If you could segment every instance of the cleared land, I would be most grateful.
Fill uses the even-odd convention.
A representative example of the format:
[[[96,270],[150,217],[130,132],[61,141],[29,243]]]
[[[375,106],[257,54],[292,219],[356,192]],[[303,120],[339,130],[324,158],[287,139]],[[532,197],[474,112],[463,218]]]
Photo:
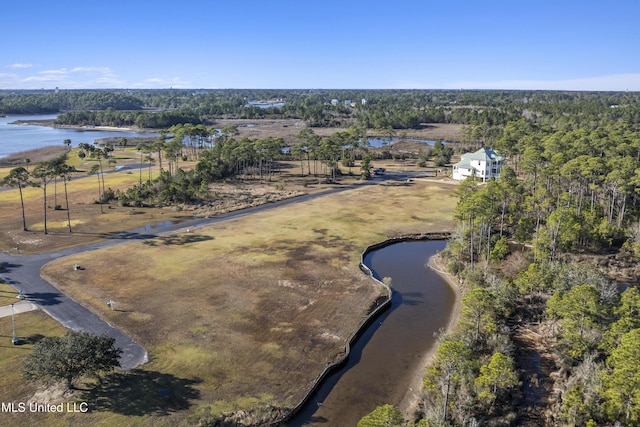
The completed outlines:
[[[125,382],[132,395],[149,394],[149,401],[139,402],[139,421],[144,424],[191,422],[231,410],[264,408],[268,417],[272,407],[290,407],[298,402],[324,367],[342,356],[345,341],[367,313],[371,304],[383,290],[358,269],[359,254],[369,244],[400,234],[452,229],[451,213],[455,204],[451,186],[434,183],[369,186],[183,233],[124,245],[59,260],[45,267],[43,273],[64,291],[131,335],[150,351],[153,361],[137,372],[119,376],[102,385],[99,392],[87,392],[83,397],[100,400],[101,422],[122,422],[127,414],[119,406],[121,389],[110,388],[109,382]],[[168,413],[154,412],[158,393],[165,394],[171,402],[183,402]],[[142,378],[161,377],[163,382],[150,384]],[[104,302],[110,300],[116,301],[116,310],[110,311]],[[77,262],[87,269],[74,273],[72,266]]]
[[[367,187],[217,225],[60,260],[44,269],[63,290],[130,335],[149,350],[153,361],[135,372],[120,373],[69,394],[57,389],[37,389],[35,384],[21,383],[18,367],[31,346],[0,345],[0,394],[4,400],[51,402],[90,402],[90,414],[5,414],[8,422],[65,426],[70,424],[123,425],[191,425],[202,419],[233,410],[264,408],[264,417],[272,418],[271,408],[291,406],[297,402],[327,363],[341,357],[346,341],[382,290],[358,270],[359,253],[369,244],[400,234],[451,229],[454,204],[451,185],[419,182]],[[299,162],[283,162],[274,182],[261,184],[253,180],[210,186],[216,202],[196,207],[162,208],[128,208],[105,204],[103,215],[95,201],[98,190],[97,177],[80,174],[67,184],[73,233],[67,233],[66,210],[53,210],[55,185],[48,188],[48,235],[43,234],[42,190],[34,187],[24,190],[28,232],[22,231],[18,190],[0,191],[0,251],[34,253],[102,240],[109,235],[167,221],[177,221],[194,215],[205,216],[355,182],[355,177],[341,176],[339,184],[325,184],[323,177],[299,176]],[[40,311],[15,316],[19,336],[63,335],[64,329]],[[240,122],[241,137],[282,136],[292,141],[299,128],[292,124],[264,121],[253,127]],[[139,181],[139,169],[114,173],[105,176],[106,187],[126,189]],[[0,178],[29,156],[32,165],[55,154],[43,151],[18,154],[0,173]],[[389,170],[412,170],[416,160],[374,162],[374,167],[385,167]],[[138,162],[139,156],[136,151],[115,152],[118,166]],[[82,170],[89,170],[94,161],[81,162],[72,151],[69,162]],[[57,204],[65,205],[62,183],[57,184]],[[445,135],[420,135],[408,137],[456,140]],[[88,267],[77,275],[69,276],[75,263]],[[6,319],[0,319],[1,335],[9,338]],[[105,307],[108,300],[117,301],[114,312]],[[13,301],[13,291],[7,287],[7,301]],[[152,177],[158,176],[158,164],[151,168]],[[149,171],[145,166],[142,177],[146,179]]]

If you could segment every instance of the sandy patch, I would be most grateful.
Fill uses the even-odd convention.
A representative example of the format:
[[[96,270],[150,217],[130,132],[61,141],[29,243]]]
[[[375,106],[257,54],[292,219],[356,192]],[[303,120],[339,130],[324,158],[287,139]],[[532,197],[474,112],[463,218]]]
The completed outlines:
[[[438,347],[433,345],[432,349],[423,356],[420,364],[413,374],[411,383],[408,386],[406,394],[400,402],[398,406],[406,418],[410,420],[414,418],[414,414],[417,412],[423,388],[423,381],[425,370],[430,363]],[[450,331],[455,325],[459,318],[462,298],[461,291],[461,283],[453,276],[447,272],[439,255],[435,255],[430,258],[428,262],[428,266],[442,277],[449,285],[456,295],[454,307],[445,331]]]

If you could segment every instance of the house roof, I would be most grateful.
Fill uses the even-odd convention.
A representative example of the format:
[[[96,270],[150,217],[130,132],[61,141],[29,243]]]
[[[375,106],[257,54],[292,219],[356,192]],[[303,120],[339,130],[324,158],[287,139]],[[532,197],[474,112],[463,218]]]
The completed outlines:
[[[472,168],[470,164],[471,160],[484,161],[488,162],[491,161],[495,162],[498,161],[502,161],[503,157],[494,151],[483,147],[475,152],[473,153],[466,153],[462,155],[460,161],[454,165],[460,168],[464,168],[468,169]]]
[[[465,158],[469,158],[469,160],[473,160],[496,161],[503,160],[503,157],[498,154],[493,150],[488,149],[484,147],[473,153],[468,153],[462,156]]]
[[[470,159],[466,158],[463,156],[459,162],[454,164],[453,166],[456,167],[466,169],[471,169]]]

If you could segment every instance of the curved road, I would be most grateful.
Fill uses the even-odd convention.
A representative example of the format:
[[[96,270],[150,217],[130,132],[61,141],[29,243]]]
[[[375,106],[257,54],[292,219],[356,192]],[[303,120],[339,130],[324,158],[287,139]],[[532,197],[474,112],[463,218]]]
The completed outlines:
[[[87,250],[87,247],[79,247],[66,250],[35,255],[21,256],[14,256],[0,253],[0,262],[4,262],[5,271],[1,273],[1,277],[15,288],[23,292],[27,300],[33,303],[67,328],[77,331],[85,331],[100,335],[105,333],[116,339],[115,345],[123,350],[120,363],[122,369],[131,369],[148,361],[148,355],[146,350],[120,331],[101,319],[86,308],[62,293],[52,285],[40,277],[40,270],[43,265],[57,258]]]
[[[165,226],[149,227],[141,231],[136,230],[118,235],[104,241],[36,255],[11,255],[0,252],[0,263],[4,263],[5,270],[0,273],[0,277],[15,288],[22,291],[25,297],[67,328],[77,331],[85,331],[100,335],[105,333],[116,339],[115,345],[123,350],[120,362],[122,369],[132,369],[148,361],[148,352],[132,339],[91,312],[80,304],[68,297],[48,282],[40,277],[40,270],[45,264],[58,258],[122,243],[127,241],[152,238],[179,230],[188,229],[237,218],[265,210],[310,200],[330,194],[355,188],[361,185],[377,184],[390,179],[408,179],[414,175],[410,173],[388,174],[365,183],[336,188],[320,193],[301,196],[272,203],[248,208],[210,218],[199,218]]]

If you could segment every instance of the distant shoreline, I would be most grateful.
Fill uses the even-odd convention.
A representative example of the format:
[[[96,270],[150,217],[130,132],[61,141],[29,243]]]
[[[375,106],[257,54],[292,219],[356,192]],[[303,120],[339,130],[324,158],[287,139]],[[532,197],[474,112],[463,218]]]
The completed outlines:
[[[29,120],[17,120],[9,124],[22,125],[30,125],[43,126],[55,128],[76,130],[81,131],[98,131],[121,132],[152,133],[158,132],[157,130],[151,129],[146,129],[127,127],[106,126],[84,125],[60,125],[55,123],[55,119],[33,119]]]
[[[0,156],[0,168],[7,167],[12,167],[25,166],[25,159],[30,159],[30,162],[35,163],[42,161],[50,160],[60,156],[68,152],[66,147],[55,145],[57,146],[50,145],[52,146],[47,146],[14,152],[5,156]]]

